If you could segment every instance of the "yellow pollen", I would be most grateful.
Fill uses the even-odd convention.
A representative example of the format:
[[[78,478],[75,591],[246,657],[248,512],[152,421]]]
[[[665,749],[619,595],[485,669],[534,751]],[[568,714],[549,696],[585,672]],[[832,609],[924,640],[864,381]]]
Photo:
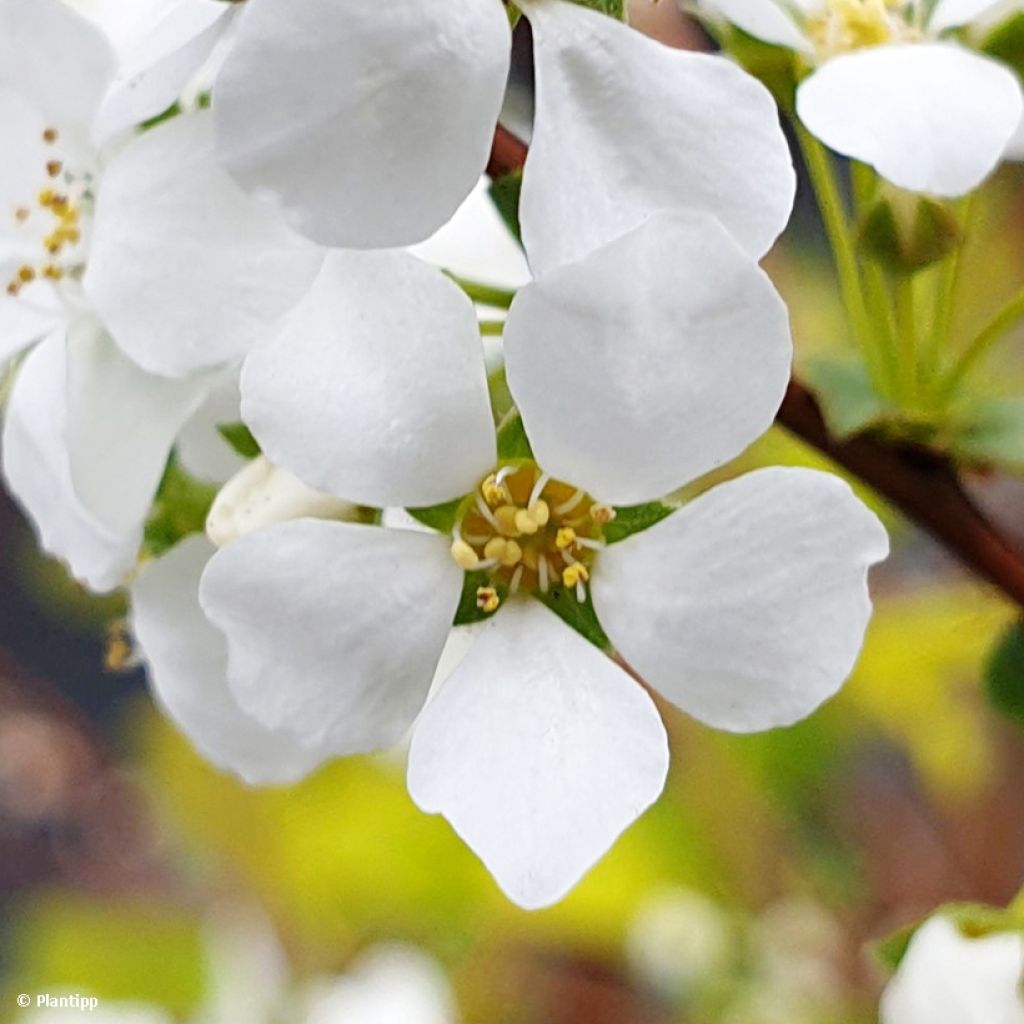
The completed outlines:
[[[463,540],[460,539],[453,542],[451,549],[452,556],[456,563],[465,571],[472,571],[479,565],[479,559],[476,553],[470,545]]]
[[[599,525],[606,525],[614,520],[617,514],[614,508],[608,505],[599,503],[595,503],[590,510],[590,515],[592,520]]]
[[[508,568],[514,567],[521,561],[523,554],[522,547],[514,540],[509,540],[506,544],[501,560],[502,565]]]
[[[52,264],[47,264],[42,270],[43,277],[49,280],[61,280],[64,276],[64,271],[59,267]]]
[[[533,516],[529,510],[521,509],[516,512],[515,519],[515,525],[520,534],[531,536],[538,532],[540,525]]]
[[[560,550],[564,550],[572,546],[575,541],[577,536],[575,530],[571,527],[563,527],[558,530],[556,537],[556,545]]]
[[[512,505],[505,505],[496,509],[494,514],[502,535],[508,537],[516,537],[520,536],[522,531],[518,530],[517,519],[518,514],[521,510]]]
[[[484,555],[486,559],[502,559],[508,541],[502,537],[494,537],[487,542],[484,549]]]
[[[503,503],[511,502],[511,496],[505,483],[498,484],[497,479],[495,474],[491,474],[481,485],[481,492],[486,502],[490,507],[495,508]]]
[[[55,255],[59,254],[63,246],[63,240],[57,231],[45,239],[43,244],[48,253]]]
[[[57,130],[53,128],[47,128],[42,135],[44,142],[51,145],[57,142],[59,138],[59,134]]]
[[[48,188],[41,190],[37,198],[38,204],[43,208],[50,208],[54,205],[58,197],[53,189]]]
[[[27,265],[22,265],[18,271],[18,278],[23,283],[30,283],[35,279],[36,275],[34,268]]]
[[[580,582],[587,582],[590,578],[588,569],[581,563],[576,562],[565,568],[562,573],[562,581],[564,586],[568,588],[573,588]]]
[[[55,161],[49,161],[46,166],[47,174],[51,177],[57,177],[63,168],[63,165],[61,161],[53,160]]]
[[[481,587],[477,589],[477,606],[483,611],[489,614],[495,612],[500,605],[500,598],[496,590],[492,587]]]

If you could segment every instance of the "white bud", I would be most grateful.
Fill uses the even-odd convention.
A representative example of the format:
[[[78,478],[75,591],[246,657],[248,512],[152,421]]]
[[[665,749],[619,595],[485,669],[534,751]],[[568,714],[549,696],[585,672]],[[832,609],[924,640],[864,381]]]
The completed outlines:
[[[215,545],[221,546],[263,527],[304,517],[348,521],[355,521],[358,516],[359,506],[311,488],[290,473],[274,465],[263,455],[251,462],[226,483],[218,494],[208,515],[206,526],[207,535]]]

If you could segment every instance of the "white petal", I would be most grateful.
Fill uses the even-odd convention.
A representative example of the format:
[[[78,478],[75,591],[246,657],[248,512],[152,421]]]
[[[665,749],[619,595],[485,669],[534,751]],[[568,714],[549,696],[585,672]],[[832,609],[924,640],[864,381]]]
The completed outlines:
[[[603,551],[592,578],[593,599],[600,621],[619,651],[640,675],[680,708],[709,725],[737,732],[756,731],[799,722],[837,691],[855,664],[871,612],[866,571],[888,554],[887,536],[879,521],[838,477],[806,469],[765,469],[717,487],[657,525]]]
[[[271,340],[248,356],[242,374],[243,414],[268,457],[318,489],[373,507],[433,505],[470,492],[495,462],[495,443],[481,347],[472,304],[442,273],[401,252],[366,253],[338,251],[330,253],[311,291]]]
[[[661,497],[739,453],[770,426],[788,383],[791,349],[786,308],[764,273],[715,220],[705,215],[677,213],[656,215],[640,228],[575,264],[559,269],[518,292],[504,333],[508,380],[538,460],[547,471],[613,504],[631,504]]]
[[[324,758],[318,751],[310,749],[285,732],[270,732],[241,710],[229,689],[227,679],[228,652],[225,637],[207,620],[198,603],[200,576],[215,549],[203,536],[192,536],[159,559],[146,565],[131,588],[131,627],[147,663],[149,679],[157,700],[205,758],[253,785],[298,781]]]
[[[438,963],[414,947],[395,943],[375,947],[361,957],[341,978],[310,993],[304,1024],[455,1024],[458,1016],[449,982]]]
[[[783,2],[775,0],[700,0],[699,8],[713,15],[717,15],[755,37],[769,43],[805,53],[813,53],[813,46]]]
[[[1021,979],[1024,974],[1024,934],[1004,933],[977,938],[967,938],[946,918],[937,915],[916,932],[897,973],[882,996],[881,1024],[1024,1024],[1024,995],[1021,990]]]
[[[0,0],[0,84],[20,93],[64,134],[74,134],[81,143],[91,137],[97,112],[115,73],[114,51],[101,32],[60,0]]]
[[[773,99],[764,87],[724,57],[681,52],[648,38],[616,20],[562,0],[536,0],[525,7],[534,31],[538,113],[524,177],[521,210],[523,238],[533,272],[539,274],[582,256],[636,226],[656,210],[690,208],[715,214],[749,253],[759,258],[769,249],[788,221],[795,192],[795,173]]]
[[[237,369],[224,371],[211,386],[203,402],[178,434],[176,445],[176,453],[183,467],[190,475],[211,483],[224,483],[247,464],[247,460],[240,456],[221,434],[217,427],[237,424],[241,421],[240,400]]]
[[[3,435],[3,468],[8,487],[29,516],[46,551],[69,564],[73,574],[98,592],[118,586],[134,563],[142,538],[142,522],[122,534],[99,522],[79,501],[72,482],[66,433],[67,381],[65,332],[60,329],[35,348],[20,366],[7,409]]]
[[[90,299],[121,348],[146,369],[156,373],[183,375],[237,358],[253,346],[306,291],[322,263],[322,251],[292,233],[272,212],[246,197],[214,160],[211,117],[207,111],[175,119],[141,136],[110,165],[101,181],[85,288]]]
[[[238,42],[218,78],[214,98],[222,157],[241,183],[279,202],[294,226],[324,244],[364,247],[398,246],[422,240],[448,220],[474,186],[486,162],[505,87],[509,64],[510,32],[504,9],[497,0],[395,0],[383,5],[356,0],[249,0],[240,22]]]
[[[516,288],[530,281],[530,274],[522,248],[512,235],[490,198],[488,180],[482,178],[451,220],[428,240],[413,247],[410,251],[419,258],[466,278],[506,288]]]
[[[841,154],[869,163],[888,181],[911,191],[951,197],[967,193],[979,185],[997,165],[1022,115],[1021,88],[1015,75],[1004,65],[950,43],[883,46],[837,57],[821,66],[798,90],[797,111],[807,128],[827,145]]]
[[[178,431],[200,405],[210,384],[202,376],[179,380],[148,374],[126,358],[97,324],[82,321],[69,331],[67,362],[68,397],[67,438],[71,475],[79,500],[101,522],[117,533],[130,533],[146,520]]]
[[[103,104],[98,123],[98,134],[106,138],[166,111],[180,97],[192,78],[200,70],[229,25],[233,7],[219,0],[115,0],[100,0],[94,4],[95,16],[113,39],[119,58],[118,74]]]
[[[38,307],[20,298],[11,298],[0,294],[0,376],[2,374],[8,361],[23,349],[47,335],[57,326],[59,319],[56,311],[48,311],[45,306]]]
[[[928,22],[928,27],[931,32],[937,34],[951,28],[962,26],[985,17],[988,13],[1006,5],[1006,0],[939,0],[934,9]]]
[[[664,729],[650,697],[616,665],[535,600],[512,600],[482,629],[465,660],[430,703],[416,725],[410,753],[408,784],[414,800],[425,811],[443,814],[467,844],[478,854],[510,899],[531,910],[561,899],[661,792],[667,772],[668,752]]]
[[[463,578],[440,536],[343,523],[303,519],[253,532],[220,550],[207,567],[200,589],[200,601],[208,616],[228,636],[230,685],[241,706],[268,728],[288,730],[308,746],[332,749],[338,755],[383,749],[401,738],[423,705],[459,600]]]

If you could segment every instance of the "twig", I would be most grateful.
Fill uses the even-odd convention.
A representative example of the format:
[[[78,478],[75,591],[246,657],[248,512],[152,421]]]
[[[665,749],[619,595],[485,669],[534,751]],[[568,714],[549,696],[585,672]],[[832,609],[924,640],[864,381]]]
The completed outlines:
[[[880,493],[917,525],[934,537],[976,574],[996,587],[1013,602],[1024,609],[1024,554],[975,505],[965,491],[952,463],[944,456],[927,448],[890,442],[867,434],[841,440],[831,435],[815,398],[806,387],[792,380],[776,421]],[[528,152],[526,145],[499,125],[486,172],[495,179],[523,169]]]

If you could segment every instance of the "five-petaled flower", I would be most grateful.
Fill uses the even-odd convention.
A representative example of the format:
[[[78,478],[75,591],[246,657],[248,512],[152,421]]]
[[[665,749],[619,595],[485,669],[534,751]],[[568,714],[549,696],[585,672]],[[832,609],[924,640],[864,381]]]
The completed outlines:
[[[959,43],[954,34],[997,9],[1002,0],[940,0],[936,4],[897,0],[701,0],[709,15],[722,17],[759,39],[794,50],[812,71],[797,88],[797,114],[811,132],[837,152],[869,164],[895,185],[915,192],[954,197],[975,189],[1001,160],[1022,118],[1021,84],[1009,68]]]
[[[328,757],[386,748],[412,728],[408,783],[414,799],[427,811],[443,813],[517,903],[536,908],[561,898],[662,790],[668,763],[667,737],[652,700],[623,667],[562,622],[551,605],[589,602],[620,657],[666,698],[711,726],[744,732],[789,724],[807,715],[836,691],[854,664],[870,612],[866,572],[887,553],[886,531],[842,481],[803,469],[764,469],[715,488],[647,530],[609,544],[616,508],[659,499],[737,455],[770,425],[788,381],[791,350],[786,309],[763,272],[712,215],[667,212],[522,288],[512,305],[504,333],[508,381],[532,449],[514,458],[499,457],[475,315],[467,298],[439,272],[402,253],[332,252],[309,294],[244,361],[243,413],[268,458],[316,490],[376,509],[458,503],[452,536],[321,517],[318,512],[267,526],[258,509],[231,512],[239,534],[208,560],[206,542],[195,540],[144,572],[134,593],[136,630],[163,700],[217,762],[259,781],[292,778]],[[469,652],[428,701],[428,690],[464,594],[488,618],[472,627]],[[185,651],[182,633],[202,639],[200,650]],[[196,715],[200,691],[210,712]]]

